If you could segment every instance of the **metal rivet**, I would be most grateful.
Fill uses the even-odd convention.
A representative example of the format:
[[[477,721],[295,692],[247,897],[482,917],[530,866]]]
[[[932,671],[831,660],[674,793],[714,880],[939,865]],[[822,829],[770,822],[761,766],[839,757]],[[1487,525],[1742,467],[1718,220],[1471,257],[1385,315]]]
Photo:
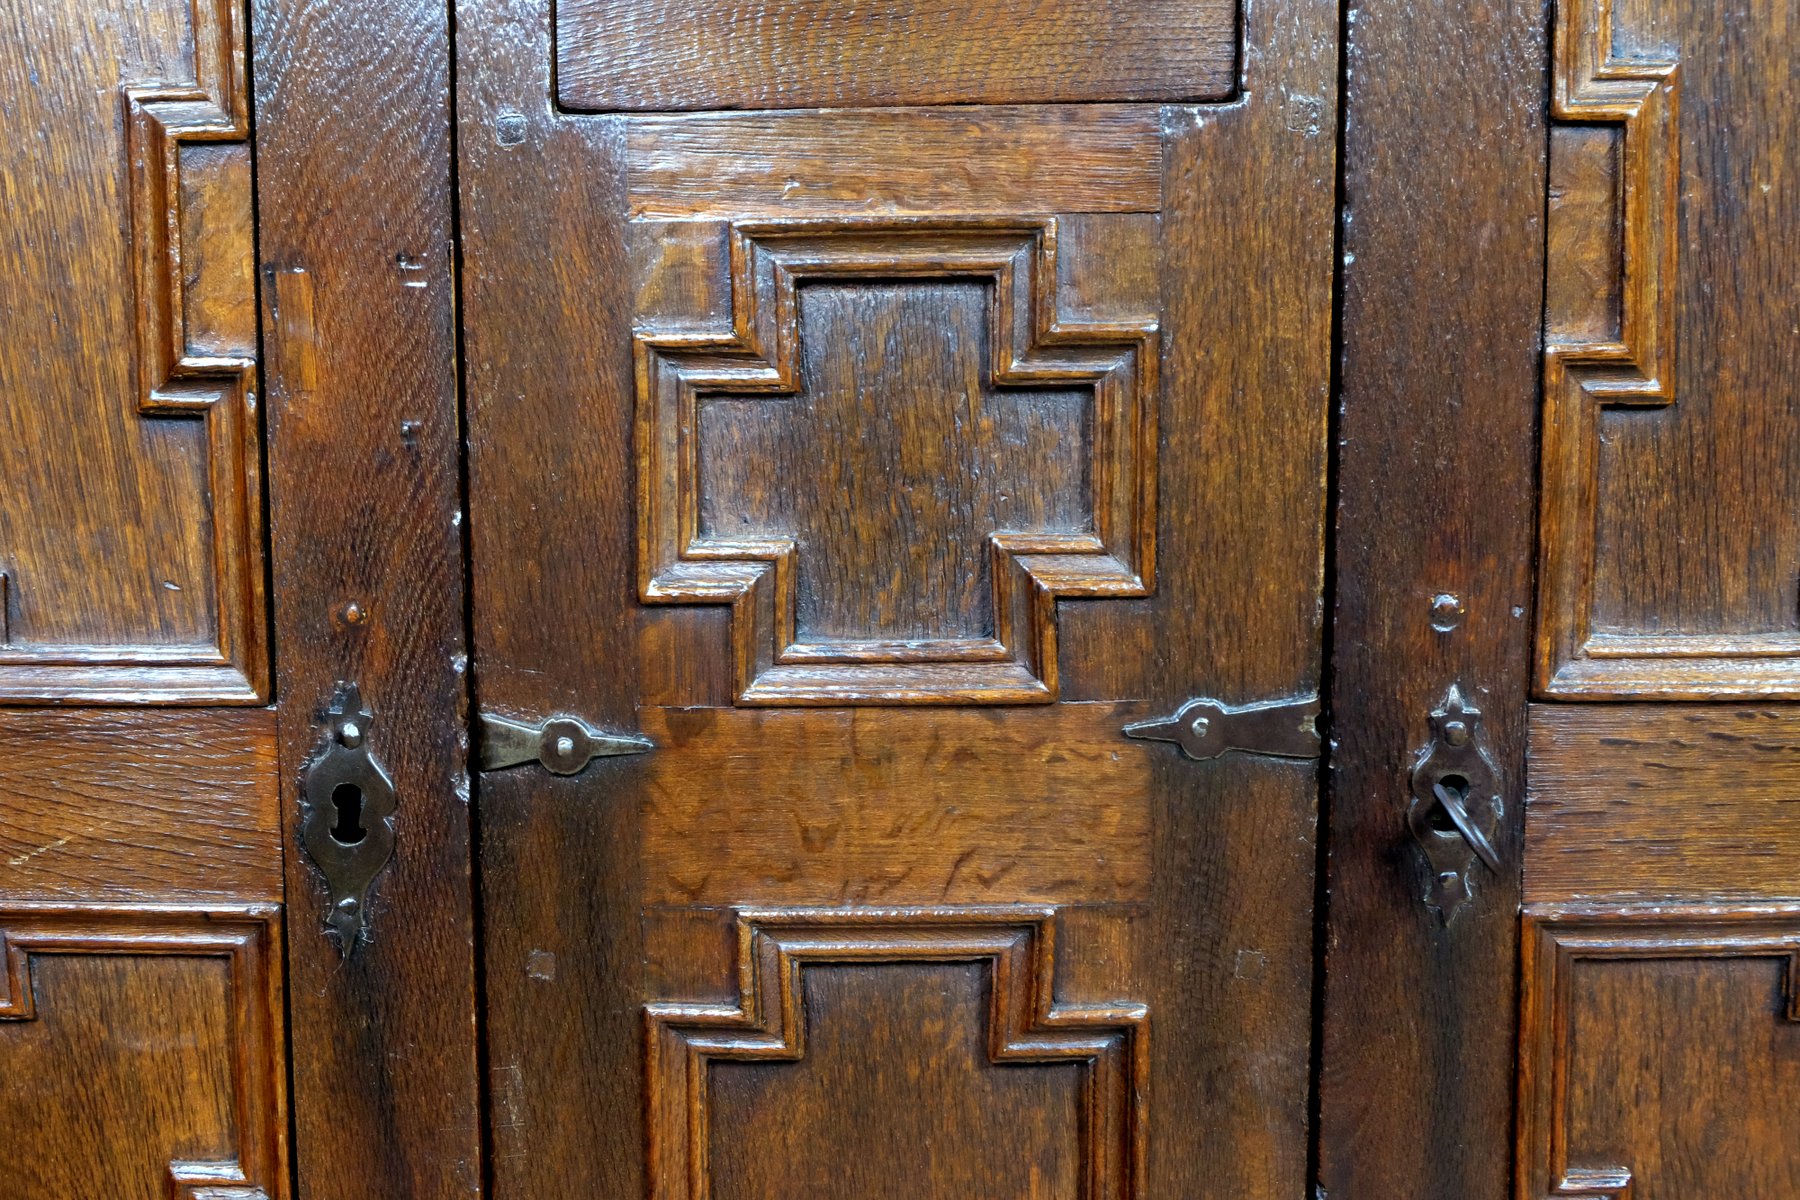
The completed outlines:
[[[1459,747],[1467,744],[1470,736],[1470,730],[1466,723],[1460,720],[1452,720],[1444,723],[1443,730],[1444,739],[1450,745]]]
[[[1465,612],[1462,602],[1455,594],[1441,593],[1434,597],[1431,610],[1431,622],[1433,629],[1442,632],[1449,632],[1460,625]]]
[[[576,748],[572,737],[564,736],[557,738],[554,747],[555,753],[560,757],[566,757],[572,754]]]
[[[347,720],[339,729],[338,740],[344,747],[355,749],[363,743],[363,732],[358,724]]]

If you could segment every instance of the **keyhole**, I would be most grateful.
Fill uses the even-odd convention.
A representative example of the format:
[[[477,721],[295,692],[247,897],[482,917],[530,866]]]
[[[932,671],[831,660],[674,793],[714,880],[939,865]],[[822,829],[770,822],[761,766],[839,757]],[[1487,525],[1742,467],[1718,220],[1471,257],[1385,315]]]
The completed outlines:
[[[1432,806],[1426,821],[1434,831],[1447,834],[1458,833],[1457,828],[1448,811],[1441,803]],[[1439,781],[1441,785],[1454,794],[1460,800],[1466,800],[1470,785],[1467,777],[1453,774],[1444,777]]]
[[[334,790],[331,799],[338,818],[329,833],[334,841],[346,846],[359,844],[367,835],[362,825],[363,793],[361,788],[352,782],[340,783]]]

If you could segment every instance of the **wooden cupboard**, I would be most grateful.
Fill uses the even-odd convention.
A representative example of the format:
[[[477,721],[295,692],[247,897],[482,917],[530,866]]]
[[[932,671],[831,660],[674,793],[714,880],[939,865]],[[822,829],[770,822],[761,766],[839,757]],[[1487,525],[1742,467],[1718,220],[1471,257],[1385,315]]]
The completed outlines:
[[[1178,0],[310,3],[292,0],[13,0],[0,27],[0,415],[0,1200],[89,1195],[197,1200],[506,1197],[1152,1200],[1198,1197],[1667,1200],[1800,1195],[1800,808],[1800,503],[1800,204],[1792,1]]]

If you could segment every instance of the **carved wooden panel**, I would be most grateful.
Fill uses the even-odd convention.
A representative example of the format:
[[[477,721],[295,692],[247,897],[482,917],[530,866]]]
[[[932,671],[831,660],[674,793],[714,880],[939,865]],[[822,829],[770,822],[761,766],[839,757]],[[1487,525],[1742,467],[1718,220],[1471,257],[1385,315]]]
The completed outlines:
[[[1788,92],[1794,7],[1672,0],[1577,0],[1558,7],[1549,242],[1538,685],[1546,694],[1572,697],[1800,695],[1800,425],[1794,418],[1800,357],[1791,322],[1791,248],[1800,209],[1778,166],[1800,151]]]
[[[658,1002],[647,1006],[647,1090],[650,1190],[653,1200],[753,1197],[866,1195],[853,1187],[857,1157],[884,1175],[884,1196],[996,1194],[1119,1200],[1142,1195],[1147,1053],[1145,1008],[1136,1004],[1075,1005],[1055,999],[1055,917],[1050,909],[782,910],[740,913],[736,927],[738,1000],[730,1004]],[[942,1153],[927,1157],[889,1145],[897,1115],[936,1108],[944,1114]],[[1019,1151],[1019,1160],[967,1153],[982,1142]],[[903,1164],[917,1164],[911,1179],[892,1177]],[[985,1175],[964,1175],[985,1161],[997,1164]],[[985,1122],[973,1129],[950,1119],[958,1115]]]
[[[271,906],[210,909],[169,907],[127,911],[71,906],[0,905],[0,1078],[0,1127],[8,1131],[0,1198],[18,1200],[101,1195],[129,1200],[276,1200],[288,1194],[277,909]]]
[[[30,31],[0,45],[0,87],[12,136],[0,154],[9,233],[0,238],[0,275],[8,280],[7,353],[0,361],[0,447],[6,484],[0,502],[0,701],[255,702],[267,686],[259,437],[254,390],[253,243],[242,10],[233,0],[159,0],[155,3],[59,4],[32,10]]]
[[[559,99],[573,110],[793,109],[915,105],[1070,102],[1104,100],[1209,100],[1228,94],[1235,80],[1236,4],[1231,0],[990,0],[974,11],[958,0],[889,0],[879,5],[835,5],[806,0],[568,0],[556,7]]]
[[[737,700],[745,704],[1044,702],[1057,697],[1056,599],[1145,595],[1150,591],[1155,538],[1156,330],[1154,318],[1069,313],[1056,219],[1036,221],[852,220],[639,225],[640,317],[637,337],[640,591],[649,603],[732,603]],[[1131,297],[1139,311],[1154,313],[1154,297]],[[1148,236],[1155,224],[1145,219],[1127,227]],[[723,290],[719,318],[704,304]]]
[[[1800,1192],[1800,1120],[1792,1100],[1800,1077],[1800,907],[1772,905],[1746,908],[1534,909],[1527,914],[1521,1030],[1517,1196],[1522,1200],[1580,1196],[1586,1200],[1684,1200],[1731,1196],[1782,1197]]]
[[[1204,694],[1233,707],[1316,692],[1330,397],[1337,6],[1306,0],[1240,6],[1216,33],[1234,63],[1213,104],[1157,104],[1171,58],[1110,52],[1124,33],[1171,45],[1215,36],[1206,22],[1152,24],[1164,4],[601,4],[468,0],[456,6],[456,93],[472,654],[482,707],[520,721],[566,713],[657,745],[565,777],[527,768],[485,771],[477,787],[492,1188],[504,1196],[660,1194],[926,1200],[947,1196],[1294,1196],[1306,1191],[1317,773],[1243,752],[1200,763],[1121,732]],[[1142,1178],[1092,1166],[1085,1061],[990,1062],[982,989],[1004,957],[982,931],[930,958],[886,932],[856,960],[797,965],[792,986],[810,1029],[800,1058],[707,1059],[698,1085],[665,1029],[663,1070],[641,1073],[645,1001],[721,1010],[693,1037],[762,1044],[782,982],[732,969],[738,910],[990,905],[1055,906],[1064,1003],[1138,1000],[1158,1013]],[[911,35],[896,13],[955,13],[933,29],[939,74],[875,57]],[[1057,13],[1118,13],[1081,29],[1078,76],[1045,69]],[[805,87],[765,99],[780,73],[737,64],[794,50]],[[725,28],[736,38],[716,56],[700,47]],[[955,85],[983,102],[937,105]],[[933,1106],[912,1073],[954,1098]]]

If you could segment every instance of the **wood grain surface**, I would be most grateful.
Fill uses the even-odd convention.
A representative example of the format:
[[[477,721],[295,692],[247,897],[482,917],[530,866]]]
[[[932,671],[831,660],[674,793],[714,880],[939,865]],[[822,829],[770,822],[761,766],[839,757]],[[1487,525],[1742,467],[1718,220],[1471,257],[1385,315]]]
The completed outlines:
[[[1328,1197],[1498,1200],[1510,1194],[1505,1164],[1510,1146],[1520,827],[1532,572],[1535,434],[1543,280],[1548,7],[1538,0],[1457,5],[1379,0],[1356,5],[1346,54],[1336,595],[1330,724],[1333,738],[1318,1187]],[[1506,808],[1494,841],[1505,870],[1498,876],[1476,865],[1475,896],[1448,928],[1426,903],[1428,862],[1407,831],[1408,768],[1432,736],[1427,720],[1454,682],[1478,709]]]
[[[481,708],[522,720],[576,712],[599,729],[653,732],[659,748],[560,780],[530,768],[484,773],[478,781],[495,1194],[644,1195],[661,1151],[691,1127],[645,1091],[643,1004],[739,1003],[729,944],[736,905],[816,896],[866,914],[885,887],[913,902],[1004,903],[1028,895],[1056,908],[1060,998],[1144,1004],[1151,1024],[1144,1195],[1290,1196],[1305,1189],[1317,777],[1315,765],[1238,756],[1197,764],[1167,745],[1101,740],[1100,715],[1162,716],[1201,691],[1231,703],[1309,695],[1318,686],[1330,308],[1336,14],[1329,5],[1286,2],[1247,14],[1245,100],[1134,114],[1112,146],[1091,122],[985,107],[935,114],[835,110],[690,118],[580,115],[551,104],[550,9],[541,0],[471,0],[459,10],[457,68],[476,694]],[[1031,710],[835,713],[738,713],[732,618],[718,605],[646,613],[640,600],[633,423],[641,362],[631,359],[639,287],[689,335],[731,333],[701,304],[731,272],[695,226],[789,221],[1078,222],[1088,207],[1133,217],[1150,251],[1092,221],[1071,264],[1069,323],[1154,315],[1159,327],[1159,493],[1154,597],[1067,598],[1056,605],[1058,677],[1072,726],[1049,739]],[[902,296],[929,291],[961,341],[975,336],[953,267],[926,263],[886,276],[837,267],[811,329],[873,363],[888,328],[935,359],[906,366],[919,394],[837,411],[845,432],[805,453],[764,431],[709,442],[740,461],[713,468],[721,497],[786,503],[780,480],[848,458],[878,464],[939,388],[966,388],[941,329],[927,341]],[[909,1058],[970,1089],[947,1106],[980,1100],[981,1063],[953,1067],[971,1018],[926,1001],[917,965],[892,970],[849,967],[846,1000],[912,1021],[844,1052],[881,1096],[903,1097]],[[833,1109],[774,1101],[740,1135],[798,1148],[816,1136],[864,1148],[859,1182],[900,1196],[979,1174],[986,1140],[958,1133],[937,1176],[877,1168],[932,1116],[886,1102],[852,1133]],[[985,620],[944,542],[965,518],[948,512],[866,587],[954,580],[939,612],[894,603],[875,626],[882,640],[965,631]],[[849,551],[905,489],[858,491],[834,513],[817,487],[801,496]],[[869,630],[872,605],[824,591],[818,614]],[[740,1086],[793,1097],[783,1063],[756,1061]],[[790,397],[729,401],[802,434]],[[1009,1107],[999,1144],[1038,1145],[1034,1114]],[[750,1191],[778,1186],[774,1161],[740,1178]],[[923,864],[915,880],[884,876],[876,858]],[[1085,1142],[1083,1181],[1118,1179],[1102,1170]],[[1061,1159],[1043,1166],[1040,1188],[1063,1188]],[[751,522],[795,516],[765,505]],[[1064,494],[1011,502],[1066,506]]]
[[[1154,105],[990,106],[636,116],[625,121],[630,212],[635,217],[730,216],[747,212],[779,212],[787,215],[1065,212],[1156,212],[1161,194],[1161,111]]]
[[[1800,713],[1786,707],[1537,704],[1531,707],[1529,807],[1526,816],[1525,896],[1528,903],[1626,898],[1678,899],[1690,901],[1800,898]]]
[[[292,0],[260,0],[253,6],[264,321],[268,362],[271,515],[289,938],[293,1088],[299,1190],[311,1200],[363,1200],[374,1186],[392,1200],[475,1196],[481,1187],[470,815],[465,764],[467,736],[449,108],[449,14],[441,3],[317,6]],[[306,764],[323,747],[320,715],[340,681],[355,681],[376,715],[366,742],[397,791],[394,859],[372,885],[367,936],[348,959],[325,927],[326,894],[317,870],[300,849],[298,787]]]
[[[1236,11],[1231,0],[994,0],[974,10],[954,0],[894,0],[878,6],[821,5],[807,0],[765,0],[749,6],[735,0],[566,0],[556,11],[558,98],[571,109],[591,111],[826,108],[953,104],[1219,99],[1232,89],[1236,59]]]
[[[278,908],[272,905],[224,907],[153,906],[130,908],[0,902],[0,1063],[0,1129],[6,1132],[0,1199],[103,1195],[128,1200],[205,1200],[223,1195],[283,1200],[290,1195]]]
[[[163,902],[183,900],[280,901],[282,861],[275,753],[275,714],[268,710],[121,711],[116,709],[72,710],[0,710],[0,899]]]
[[[1545,906],[1527,910],[1521,1020],[1517,1185],[1518,1200],[1564,1195],[1616,1200],[1634,1197],[1784,1196],[1800,1188],[1800,1124],[1789,1101],[1800,1060],[1800,914],[1793,906],[1645,906],[1612,908]]]
[[[1613,153],[1587,169],[1619,197],[1612,205],[1560,204],[1552,210],[1551,339],[1546,350],[1538,687],[1545,695],[1592,698],[1791,698],[1800,694],[1800,428],[1792,418],[1799,361],[1789,295],[1800,203],[1770,172],[1800,151],[1792,117],[1791,26],[1800,16],[1794,4],[1584,0],[1562,7],[1557,28],[1555,116],[1607,133]],[[1606,306],[1618,296],[1618,328],[1593,330],[1566,313]],[[1573,143],[1559,135],[1560,158],[1570,157]]]
[[[154,0],[89,4],[61,1],[18,8],[0,20],[0,90],[10,134],[0,145],[0,192],[8,215],[0,235],[0,274],[8,290],[0,380],[0,699],[12,703],[259,703],[269,690],[260,435],[256,393],[253,261],[243,10],[231,0]]]

